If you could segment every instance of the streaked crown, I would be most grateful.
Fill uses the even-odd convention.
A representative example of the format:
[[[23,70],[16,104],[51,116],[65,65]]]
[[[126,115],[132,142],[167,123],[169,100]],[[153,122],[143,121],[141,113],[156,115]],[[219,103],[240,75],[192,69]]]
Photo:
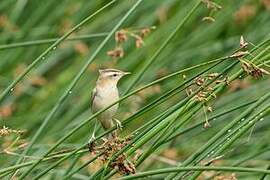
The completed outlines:
[[[109,80],[117,82],[117,81],[121,79],[121,77],[125,76],[126,75],[131,73],[127,72],[124,72],[120,70],[114,69],[100,69],[99,72],[100,74],[99,79],[102,80]]]

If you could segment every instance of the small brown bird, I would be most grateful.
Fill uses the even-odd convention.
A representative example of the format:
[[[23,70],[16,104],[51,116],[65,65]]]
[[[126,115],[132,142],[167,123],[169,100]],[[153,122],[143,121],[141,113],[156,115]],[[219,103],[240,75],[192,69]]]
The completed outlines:
[[[119,99],[119,94],[117,86],[118,81],[124,76],[131,73],[127,72],[125,72],[115,69],[102,69],[104,70],[99,70],[99,76],[94,89],[92,93],[92,112],[95,113],[104,108],[108,106]],[[106,110],[100,114],[97,118],[97,119],[101,124],[105,130],[109,129],[116,123],[117,128],[121,128],[122,127],[121,122],[113,117],[116,113],[119,105],[115,103],[115,105]]]

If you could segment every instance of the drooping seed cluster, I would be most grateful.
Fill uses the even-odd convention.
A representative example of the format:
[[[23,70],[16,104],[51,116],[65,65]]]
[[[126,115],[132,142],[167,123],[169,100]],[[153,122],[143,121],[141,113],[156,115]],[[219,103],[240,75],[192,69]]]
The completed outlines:
[[[212,107],[208,105],[208,97],[211,96],[215,98],[216,98],[216,94],[214,92],[214,87],[216,84],[225,83],[227,86],[229,83],[227,75],[225,78],[224,76],[219,74],[220,73],[211,73],[205,75],[199,76],[186,88],[186,92],[188,96],[194,95],[193,98],[194,100],[199,102],[202,103],[203,107],[203,111],[205,115],[205,119],[204,128],[206,128],[210,127],[210,123],[208,122],[208,118],[207,113],[213,111],[213,109]],[[183,75],[184,79],[186,78],[185,74],[184,76]],[[196,93],[195,95],[193,94]]]
[[[194,99],[197,101],[205,103],[209,100],[207,100],[208,95],[212,96],[215,98],[216,98],[216,94],[214,92],[214,85],[224,82],[228,85],[228,77],[224,77],[218,73],[211,73],[209,74],[203,75],[198,77],[193,81],[193,85],[189,86],[186,88],[186,92],[188,96],[192,95],[195,91],[198,91],[197,93],[195,94]],[[212,83],[208,84],[212,79],[217,78]],[[219,78],[216,77],[220,76],[219,77]],[[198,90],[199,89],[200,89],[199,92]]]
[[[121,58],[124,56],[124,52],[123,45],[128,41],[130,37],[134,39],[135,39],[135,44],[137,48],[139,48],[143,46],[145,37],[154,29],[156,28],[154,27],[144,27],[146,28],[136,29],[122,29],[116,32],[115,35],[115,39],[116,45],[114,49],[107,52],[107,55],[110,56],[115,59]]]
[[[92,143],[89,147],[89,151],[92,153],[97,154],[101,154],[98,159],[102,161],[104,164],[110,160],[113,155],[121,150],[127,145],[131,142],[132,137],[131,136],[125,137],[127,138],[122,139],[116,136],[116,137],[108,139],[103,138],[102,140],[103,142],[100,146],[96,146]],[[131,162],[127,157],[127,153],[123,153],[120,155],[114,160],[110,163],[110,167],[117,170],[120,174],[134,174],[135,172],[134,160],[133,158]]]
[[[213,16],[214,12],[218,11],[223,8],[222,7],[221,5],[220,7],[220,5],[216,3],[211,1],[212,0],[202,0],[202,1],[206,6],[209,11],[209,15],[202,18],[202,21],[215,22],[215,18]]]
[[[249,55],[247,54],[253,55],[247,50],[248,44],[249,43],[245,41],[243,37],[244,36],[241,36],[240,41],[240,50],[236,52],[229,57],[234,58],[235,58],[239,60],[241,64],[242,69],[247,75],[251,75],[253,77],[257,79],[263,77],[263,75],[270,75],[270,73],[266,70],[256,65],[250,61],[245,58],[245,55]]]

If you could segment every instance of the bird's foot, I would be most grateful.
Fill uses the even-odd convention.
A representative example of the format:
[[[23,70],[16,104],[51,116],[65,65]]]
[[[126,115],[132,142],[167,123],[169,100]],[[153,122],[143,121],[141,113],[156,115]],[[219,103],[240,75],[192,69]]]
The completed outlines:
[[[89,152],[93,152],[95,148],[95,142],[91,141],[88,143],[88,148]]]
[[[116,124],[117,129],[122,130],[123,127],[120,121],[119,120],[114,118],[115,119],[113,119]]]
[[[95,142],[96,138],[94,133],[93,133],[88,143],[88,146],[89,152],[93,152],[93,151],[95,147]]]

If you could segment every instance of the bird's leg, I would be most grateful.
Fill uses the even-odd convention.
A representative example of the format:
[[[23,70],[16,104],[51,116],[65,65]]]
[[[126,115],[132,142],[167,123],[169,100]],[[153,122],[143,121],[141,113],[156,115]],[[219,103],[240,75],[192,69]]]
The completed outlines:
[[[118,129],[122,130],[123,126],[122,127],[121,121],[117,120],[119,119],[113,118],[114,123],[115,122],[117,129]]]
[[[95,121],[94,126],[93,132],[89,140],[88,145],[89,151],[92,152],[95,146],[94,142],[96,139],[95,135],[97,123],[97,121]]]
[[[97,127],[97,120],[95,120],[94,127],[92,135],[90,139],[90,142],[93,141],[97,140],[96,139],[95,135]]]

